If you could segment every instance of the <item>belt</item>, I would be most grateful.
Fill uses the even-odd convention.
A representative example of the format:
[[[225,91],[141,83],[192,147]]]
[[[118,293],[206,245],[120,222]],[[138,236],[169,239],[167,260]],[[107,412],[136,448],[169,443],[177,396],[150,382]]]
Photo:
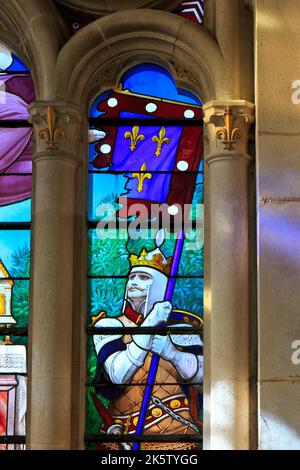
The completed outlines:
[[[155,424],[170,416],[170,413],[163,408],[165,407],[171,410],[175,413],[177,413],[180,411],[189,411],[189,406],[187,398],[182,394],[161,399],[160,401],[164,406],[164,407],[154,404],[150,406],[147,415],[144,429],[146,430]],[[137,426],[140,412],[139,411],[128,415],[115,416],[111,416],[115,424],[120,424],[123,429],[123,434],[135,434]],[[105,427],[101,429],[105,432]]]

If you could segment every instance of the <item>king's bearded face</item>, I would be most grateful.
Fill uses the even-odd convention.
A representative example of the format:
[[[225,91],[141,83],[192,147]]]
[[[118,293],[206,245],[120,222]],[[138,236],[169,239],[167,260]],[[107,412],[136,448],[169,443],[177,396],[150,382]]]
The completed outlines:
[[[134,300],[138,300],[136,299],[142,300],[146,299],[148,293],[151,285],[153,282],[153,278],[150,274],[142,272],[134,272],[129,275],[127,286],[127,292],[128,298]]]

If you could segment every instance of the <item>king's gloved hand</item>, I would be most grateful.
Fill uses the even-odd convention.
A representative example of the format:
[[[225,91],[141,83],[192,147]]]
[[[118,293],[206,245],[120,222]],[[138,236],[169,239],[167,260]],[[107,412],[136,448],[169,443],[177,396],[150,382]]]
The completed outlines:
[[[173,344],[169,337],[165,336],[155,335],[153,339],[151,347],[151,351],[159,355],[164,359],[172,363],[179,373],[184,380],[192,380],[195,382],[201,382],[203,378],[203,363],[202,356],[197,356],[193,354],[180,351]]]
[[[159,324],[167,321],[172,310],[172,305],[171,303],[167,301],[162,301],[164,302],[157,302],[153,307],[149,314],[147,316],[143,323],[143,326],[148,326],[150,326],[148,327],[160,325]]]
[[[172,310],[172,304],[166,300],[162,302],[158,302],[154,305],[152,309],[142,324],[142,327],[155,327],[168,320],[170,314]],[[149,351],[151,347],[153,336],[148,334],[143,335],[133,335],[133,340],[136,345],[142,349]]]
[[[178,352],[178,351],[171,341],[168,336],[165,336],[155,335],[152,342],[151,351],[159,355],[165,360],[172,362],[174,361]]]

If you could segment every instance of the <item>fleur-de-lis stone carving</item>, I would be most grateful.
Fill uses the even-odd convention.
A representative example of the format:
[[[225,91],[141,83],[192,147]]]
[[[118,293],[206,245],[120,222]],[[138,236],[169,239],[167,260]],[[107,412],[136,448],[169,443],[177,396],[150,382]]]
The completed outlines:
[[[216,135],[217,139],[221,140],[224,145],[224,149],[230,151],[234,150],[234,146],[237,140],[241,138],[243,134],[240,128],[233,127],[233,122],[234,116],[229,106],[227,106],[222,117],[224,121],[225,127],[217,130]]]
[[[57,150],[58,148],[57,146],[58,140],[64,137],[65,133],[64,129],[57,127],[55,127],[56,123],[56,119],[54,107],[48,105],[46,115],[46,119],[48,127],[40,130],[39,133],[40,138],[46,141],[47,146],[46,147],[47,150]]]

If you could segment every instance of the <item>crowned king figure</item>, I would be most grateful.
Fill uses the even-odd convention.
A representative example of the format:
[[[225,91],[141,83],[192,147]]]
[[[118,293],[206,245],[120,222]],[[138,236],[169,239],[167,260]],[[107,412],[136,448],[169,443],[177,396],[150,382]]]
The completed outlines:
[[[94,345],[98,360],[94,384],[95,390],[94,401],[103,419],[102,432],[135,435],[152,356],[157,353],[160,357],[159,364],[144,427],[144,434],[188,435],[198,433],[201,425],[198,415],[197,401],[203,378],[203,363],[202,342],[198,334],[176,334],[176,327],[183,327],[201,326],[201,319],[194,314],[181,310],[174,309],[171,303],[164,300],[172,258],[166,258],[161,250],[164,239],[164,231],[160,230],[156,236],[156,248],[148,253],[144,248],[139,256],[131,254],[129,260],[131,265],[125,290],[123,309],[119,317],[108,317],[103,311],[94,326],[100,330],[94,337]],[[182,450],[195,448],[197,444],[193,442],[143,442],[140,449],[157,450]],[[158,334],[106,334],[101,335],[101,328],[132,327],[137,329],[145,327],[157,328]],[[131,443],[123,444],[105,442],[101,444],[101,449],[131,449]],[[174,334],[158,335],[162,323],[174,327]],[[107,411],[95,394],[110,399],[110,404]]]

